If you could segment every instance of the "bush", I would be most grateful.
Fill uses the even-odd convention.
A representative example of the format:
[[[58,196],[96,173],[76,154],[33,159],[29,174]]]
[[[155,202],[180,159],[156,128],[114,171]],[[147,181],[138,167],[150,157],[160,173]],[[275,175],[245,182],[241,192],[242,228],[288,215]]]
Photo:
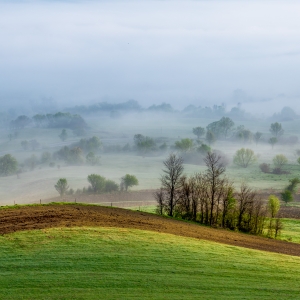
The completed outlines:
[[[119,185],[115,182],[112,180],[106,180],[105,185],[105,192],[111,192],[118,191],[119,189]]]
[[[260,168],[263,173],[270,173],[271,172],[270,167],[270,165],[266,163],[263,163],[259,165]]]

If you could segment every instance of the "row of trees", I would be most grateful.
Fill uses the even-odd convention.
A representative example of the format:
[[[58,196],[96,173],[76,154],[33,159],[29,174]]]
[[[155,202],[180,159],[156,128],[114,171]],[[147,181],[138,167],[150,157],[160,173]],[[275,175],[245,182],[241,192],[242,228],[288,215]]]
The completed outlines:
[[[202,127],[197,127],[193,128],[193,134],[197,136],[197,140],[205,136],[205,140],[210,144],[214,143],[217,139],[227,139],[230,135],[231,139],[234,139],[245,142],[251,142],[253,139],[257,143],[259,142],[263,134],[260,132],[253,133],[242,125],[238,126],[235,129],[233,120],[228,117],[223,117],[218,121],[213,122],[207,125],[206,129]],[[272,136],[268,142],[273,146],[278,142],[278,138],[283,135],[284,131],[281,124],[277,122],[271,124],[269,130]]]
[[[114,181],[106,178],[98,174],[91,174],[86,178],[90,185],[88,188],[84,188],[81,190],[77,188],[76,194],[98,194],[102,193],[115,192],[120,190],[123,191],[123,190],[127,191],[131,187],[139,184],[138,179],[133,175],[127,174],[121,178],[121,182],[120,185]],[[66,194],[73,194],[75,190],[70,189],[66,178],[60,178],[54,186],[60,195],[60,196],[64,196]]]
[[[225,168],[222,163],[222,158],[215,153],[209,152],[205,158],[205,163],[208,169],[203,174],[199,173],[189,177],[183,174],[184,169],[183,164],[183,159],[175,154],[171,154],[164,162],[163,174],[161,178],[161,186],[160,190],[156,192],[155,196],[158,204],[157,209],[160,214],[165,214],[172,217],[174,216],[199,222],[206,225],[215,226],[257,234],[261,234],[263,232],[267,215],[267,209],[259,195],[244,183],[241,186],[239,190],[235,189],[232,182],[225,176]]]

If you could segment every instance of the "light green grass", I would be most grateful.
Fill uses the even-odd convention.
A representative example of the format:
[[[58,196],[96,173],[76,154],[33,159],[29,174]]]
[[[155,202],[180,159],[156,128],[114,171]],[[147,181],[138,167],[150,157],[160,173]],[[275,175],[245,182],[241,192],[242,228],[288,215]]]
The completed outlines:
[[[107,228],[58,228],[52,229],[15,233],[0,237],[0,299],[295,299],[299,298],[300,258],[246,249],[171,235],[136,230]]]
[[[281,232],[280,237],[280,239],[288,241],[291,241],[295,243],[300,243],[300,220],[296,219],[281,219],[284,227]]]

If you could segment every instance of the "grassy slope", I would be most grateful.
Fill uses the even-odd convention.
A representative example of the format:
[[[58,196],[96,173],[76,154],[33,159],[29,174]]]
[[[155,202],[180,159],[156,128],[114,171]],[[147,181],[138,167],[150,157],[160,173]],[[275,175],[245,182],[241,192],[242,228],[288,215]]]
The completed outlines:
[[[268,253],[164,234],[127,229],[83,228],[62,229],[58,228],[38,231],[20,232],[0,237],[0,299],[171,299],[276,299],[295,299],[299,296],[300,258]]]

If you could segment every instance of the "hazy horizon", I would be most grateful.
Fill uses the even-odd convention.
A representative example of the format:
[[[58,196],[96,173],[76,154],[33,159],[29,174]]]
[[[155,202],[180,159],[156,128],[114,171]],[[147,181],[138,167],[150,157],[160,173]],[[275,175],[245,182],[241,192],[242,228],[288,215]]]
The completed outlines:
[[[3,75],[0,84],[0,100],[3,106],[24,105],[44,99],[45,104],[50,99],[60,107],[75,105],[87,105],[101,101],[122,102],[133,99],[146,107],[152,104],[169,103],[178,110],[190,104],[208,106],[225,103],[230,107],[240,102],[245,110],[252,112],[257,111],[271,114],[278,111],[284,106],[290,106],[300,113],[300,87],[298,83],[300,58],[300,21],[298,17],[300,3],[291,0],[282,2],[266,1],[149,1],[0,1],[0,38],[2,42],[0,53],[0,66]]]

